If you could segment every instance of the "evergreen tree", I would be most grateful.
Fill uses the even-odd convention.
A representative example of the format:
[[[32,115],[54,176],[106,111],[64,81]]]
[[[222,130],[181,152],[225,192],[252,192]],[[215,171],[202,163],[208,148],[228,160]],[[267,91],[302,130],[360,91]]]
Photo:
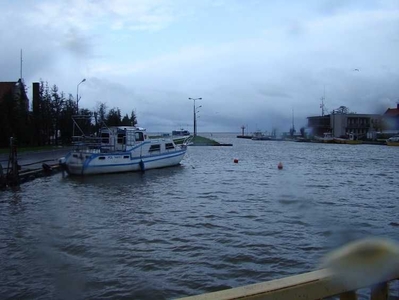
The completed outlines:
[[[106,122],[107,126],[120,126],[122,122],[121,117],[121,113],[119,108],[112,108],[109,112],[107,116],[107,120]]]
[[[137,124],[137,119],[136,114],[134,110],[132,110],[130,120],[130,122],[132,126],[136,126]]]
[[[129,117],[127,113],[123,118],[122,121],[121,125],[127,126],[131,126],[130,118]]]

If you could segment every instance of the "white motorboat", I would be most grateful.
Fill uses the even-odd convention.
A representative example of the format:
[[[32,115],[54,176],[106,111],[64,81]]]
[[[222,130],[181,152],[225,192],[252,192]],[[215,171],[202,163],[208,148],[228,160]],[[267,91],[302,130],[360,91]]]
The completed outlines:
[[[321,137],[315,136],[315,141],[325,143],[334,143],[334,138],[332,134],[332,133],[329,132],[325,132],[323,137]]]
[[[399,146],[399,134],[398,136],[394,136],[389,138],[389,139],[386,140],[386,144],[389,146]]]
[[[172,138],[175,144],[181,144],[185,142],[191,135],[189,131],[182,128],[179,130],[173,130],[172,133]]]
[[[147,138],[146,129],[132,126],[121,126],[117,127],[102,128],[100,132],[100,136],[95,138],[87,138],[75,144],[76,148],[67,155],[60,159],[60,164],[66,171],[69,175],[84,175],[125,172],[140,171],[157,168],[161,168],[173,166],[180,164],[187,150],[188,141],[180,145],[176,145],[171,137],[163,137],[155,139]]]

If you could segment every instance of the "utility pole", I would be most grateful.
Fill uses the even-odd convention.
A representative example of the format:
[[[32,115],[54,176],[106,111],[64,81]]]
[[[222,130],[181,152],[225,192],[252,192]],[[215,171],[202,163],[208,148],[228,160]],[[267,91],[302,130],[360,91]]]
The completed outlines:
[[[197,124],[196,117],[196,106],[195,101],[198,100],[202,100],[201,96],[200,98],[188,98],[189,100],[193,100],[194,105],[193,108],[193,132],[194,130],[193,136],[196,137],[197,135],[197,126],[196,122]]]

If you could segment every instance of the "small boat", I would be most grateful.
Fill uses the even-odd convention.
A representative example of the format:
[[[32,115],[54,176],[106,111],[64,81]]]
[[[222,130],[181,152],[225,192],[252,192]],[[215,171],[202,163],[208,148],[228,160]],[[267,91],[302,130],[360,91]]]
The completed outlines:
[[[326,134],[325,132],[323,137],[315,136],[315,141],[325,143],[334,143],[334,137],[333,137],[332,133],[328,132]]]
[[[172,138],[175,144],[182,144],[187,140],[188,140],[190,136],[191,136],[189,131],[182,128],[183,129],[177,130],[172,131]]]
[[[351,132],[348,136],[348,138],[334,138],[334,142],[340,144],[362,144],[362,141],[357,138],[357,136],[352,133]]]
[[[99,137],[83,138],[75,144],[76,148],[64,157],[60,159],[60,166],[70,175],[87,175],[124,172],[143,171],[150,169],[169,167],[180,164],[187,150],[187,142],[180,145],[176,145],[171,137],[165,137],[154,139],[148,137],[144,128],[132,126],[116,126],[101,128]]]
[[[189,136],[190,134],[190,132],[189,131],[182,128],[183,129],[177,130],[172,131],[172,136]]]
[[[253,140],[271,140],[271,137],[264,134],[259,130],[255,131],[257,132],[254,132],[251,138]]]
[[[393,136],[386,140],[386,144],[389,146],[399,146],[399,136]]]

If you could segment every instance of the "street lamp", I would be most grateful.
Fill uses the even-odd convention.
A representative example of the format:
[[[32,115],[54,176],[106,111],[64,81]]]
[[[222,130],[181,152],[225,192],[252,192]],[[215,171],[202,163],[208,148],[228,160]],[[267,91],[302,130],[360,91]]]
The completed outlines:
[[[198,129],[198,123],[197,119],[201,117],[197,114],[200,112],[199,109],[200,108],[203,106],[201,105],[196,108],[197,109],[196,112],[196,119],[195,126],[196,126],[195,130],[196,134],[198,132],[197,127]]]
[[[87,80],[85,79],[82,80],[82,81],[78,83],[77,88],[77,112],[79,115],[79,99],[80,101],[78,92],[79,88],[79,85]]]
[[[196,108],[195,101],[198,100],[202,100],[201,96],[200,98],[189,98],[187,99],[192,100],[194,101],[193,114],[193,123],[194,137],[198,136],[197,135],[197,127],[196,122],[197,124],[196,117]]]

